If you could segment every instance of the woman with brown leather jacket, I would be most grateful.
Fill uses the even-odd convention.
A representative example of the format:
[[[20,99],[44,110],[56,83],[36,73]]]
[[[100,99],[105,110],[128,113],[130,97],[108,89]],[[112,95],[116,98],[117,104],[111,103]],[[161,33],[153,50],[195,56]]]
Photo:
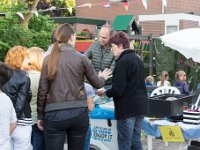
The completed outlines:
[[[67,135],[68,147],[69,150],[84,150],[84,141],[87,130],[89,125],[89,121],[86,97],[86,92],[84,86],[85,76],[90,83],[90,84],[96,88],[101,88],[104,84],[106,80],[110,77],[111,71],[107,69],[102,72],[97,76],[93,67],[87,57],[81,54],[74,49],[75,46],[76,36],[75,32],[73,28],[70,24],[63,24],[57,29],[56,33],[56,37],[57,41],[53,44],[53,48],[51,54],[45,58],[43,65],[38,92],[37,111],[38,109],[38,125],[40,129],[44,129],[46,148],[48,150],[63,150],[64,143],[66,134]],[[44,120],[44,126],[42,125]]]

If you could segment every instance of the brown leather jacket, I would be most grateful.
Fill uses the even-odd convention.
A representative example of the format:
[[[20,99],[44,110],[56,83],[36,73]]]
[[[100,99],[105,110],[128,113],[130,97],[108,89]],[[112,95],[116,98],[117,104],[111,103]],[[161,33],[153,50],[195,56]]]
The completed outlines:
[[[87,107],[86,98],[86,93],[84,87],[85,76],[89,82],[96,88],[100,88],[104,85],[105,81],[103,77],[98,77],[92,65],[87,57],[74,50],[70,45],[64,44],[60,46],[60,52],[58,62],[56,78],[52,81],[46,80],[47,72],[47,65],[48,55],[44,61],[39,85],[37,105],[38,119],[41,120],[43,119],[44,112],[55,110],[58,110],[72,108]]]

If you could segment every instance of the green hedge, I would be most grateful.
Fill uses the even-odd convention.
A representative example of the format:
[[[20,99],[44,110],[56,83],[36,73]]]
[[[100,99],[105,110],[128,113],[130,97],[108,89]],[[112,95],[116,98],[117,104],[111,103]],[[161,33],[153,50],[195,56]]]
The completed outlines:
[[[29,29],[25,29],[21,26],[20,22],[20,18],[15,14],[10,13],[7,13],[5,18],[0,18],[0,60],[3,61],[8,50],[12,47],[16,45],[20,45],[24,46],[29,47],[35,46],[40,47],[45,50],[47,50],[49,43],[50,45],[50,40],[51,34],[55,27],[53,21],[48,20],[48,17],[39,15],[38,17],[35,16],[30,20],[29,25]]]

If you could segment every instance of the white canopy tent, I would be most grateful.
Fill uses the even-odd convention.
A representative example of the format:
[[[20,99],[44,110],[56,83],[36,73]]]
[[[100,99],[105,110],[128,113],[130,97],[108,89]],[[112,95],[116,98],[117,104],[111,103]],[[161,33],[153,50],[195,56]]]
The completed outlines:
[[[169,47],[176,50],[186,57],[187,59],[191,58],[194,60],[192,61],[199,62],[200,64],[200,28],[189,28],[191,29],[186,29],[175,32],[168,34],[164,35],[160,37],[165,46]]]

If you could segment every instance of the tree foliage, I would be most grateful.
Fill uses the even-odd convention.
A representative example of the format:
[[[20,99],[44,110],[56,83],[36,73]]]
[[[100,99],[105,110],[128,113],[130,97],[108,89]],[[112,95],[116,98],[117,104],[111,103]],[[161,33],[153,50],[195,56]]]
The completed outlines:
[[[48,46],[50,43],[50,38],[52,31],[55,27],[54,23],[47,18],[49,17],[40,15],[38,17],[34,16],[31,19],[29,23],[29,28],[24,28],[21,23],[21,18],[15,13],[19,11],[26,13],[27,4],[20,4],[18,5],[10,5],[7,8],[1,5],[0,8],[0,12],[4,12],[6,15],[5,17],[1,17],[0,20],[0,60],[3,61],[6,54],[9,49],[10,48],[16,45],[22,45],[28,47],[36,46],[40,47],[45,50],[46,50]]]

